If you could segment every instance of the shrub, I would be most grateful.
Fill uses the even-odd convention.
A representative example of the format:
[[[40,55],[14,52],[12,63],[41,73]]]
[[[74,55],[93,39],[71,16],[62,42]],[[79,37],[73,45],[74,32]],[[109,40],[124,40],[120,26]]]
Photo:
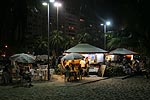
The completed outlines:
[[[106,67],[106,68],[104,76],[108,77],[121,76],[125,75],[124,71],[123,73],[123,68],[121,67],[116,66],[112,66],[110,67]]]

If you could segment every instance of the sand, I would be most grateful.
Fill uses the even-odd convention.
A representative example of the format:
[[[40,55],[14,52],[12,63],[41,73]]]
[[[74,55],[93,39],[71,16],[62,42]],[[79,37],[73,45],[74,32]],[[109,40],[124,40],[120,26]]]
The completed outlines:
[[[132,77],[122,80],[122,78],[118,77],[110,78],[103,80],[98,81],[85,84],[71,85],[55,85],[61,83],[58,83],[63,81],[44,82],[38,83],[34,83],[33,82],[34,86],[30,88],[22,87],[15,87],[15,88],[12,86],[0,86],[0,100],[150,100],[150,94],[149,96],[150,90],[150,79],[147,79],[143,76],[134,76],[136,77]],[[70,84],[72,83],[67,83]]]

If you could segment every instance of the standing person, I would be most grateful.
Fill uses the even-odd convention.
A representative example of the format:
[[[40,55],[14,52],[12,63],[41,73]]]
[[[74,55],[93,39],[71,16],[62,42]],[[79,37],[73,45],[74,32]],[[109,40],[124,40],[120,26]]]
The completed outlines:
[[[29,85],[28,84],[29,87],[34,85],[31,84],[32,80],[31,82],[31,73],[29,69],[29,67],[25,67],[25,71],[24,69],[22,78],[27,81]]]
[[[74,66],[75,68],[74,64],[70,63],[69,62],[69,66],[72,72],[73,70],[74,72]]]
[[[143,69],[145,69],[145,63],[142,59],[139,63],[140,71]]]
[[[83,69],[82,69],[81,65],[79,65],[78,70],[79,80],[82,80]]]
[[[68,82],[69,80],[70,82],[70,68],[68,64],[66,67],[65,65],[65,83],[67,79]]]
[[[139,60],[136,60],[134,64],[136,70],[136,74],[139,75],[140,73],[140,71]]]
[[[89,66],[89,61],[87,56],[85,59],[85,65],[86,67]]]
[[[127,59],[124,57],[122,61],[122,63],[125,67],[126,64],[128,64]]]
[[[23,64],[19,63],[18,65],[19,69],[19,75],[22,76],[23,76],[23,73],[25,69],[24,68]]]
[[[15,68],[16,74],[16,79],[18,80],[20,76],[20,70],[18,62],[15,62],[15,66],[16,70]]]
[[[9,82],[9,71],[8,66],[4,66],[2,73],[2,80],[4,85],[8,84]]]
[[[83,70],[83,76],[86,76],[86,71],[85,60],[81,59],[83,60],[80,60],[80,65]]]
[[[89,61],[87,56],[85,59],[85,64],[87,75],[88,77],[89,75],[89,69],[90,65],[89,67]]]
[[[55,68],[56,64],[56,59],[53,55],[52,60],[52,68]]]

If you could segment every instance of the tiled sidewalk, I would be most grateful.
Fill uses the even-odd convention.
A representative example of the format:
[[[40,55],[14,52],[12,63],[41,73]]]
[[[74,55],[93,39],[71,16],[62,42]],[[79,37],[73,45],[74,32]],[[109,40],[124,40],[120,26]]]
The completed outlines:
[[[74,86],[81,85],[89,83],[98,81],[103,80],[108,78],[106,77],[99,77],[92,75],[88,77],[83,77],[82,80],[80,80],[69,82],[65,82],[64,80],[64,76],[58,75],[53,75],[51,80],[49,82],[47,81],[48,82],[43,82],[39,84],[39,85],[43,83],[48,85],[59,86]],[[32,83],[34,84],[38,84],[40,82],[36,83]]]

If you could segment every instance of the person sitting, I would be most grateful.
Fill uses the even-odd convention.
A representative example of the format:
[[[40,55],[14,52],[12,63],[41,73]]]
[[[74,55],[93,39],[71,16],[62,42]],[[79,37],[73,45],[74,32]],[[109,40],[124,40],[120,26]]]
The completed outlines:
[[[71,63],[69,63],[70,73],[70,80],[72,81],[77,80],[77,75],[75,69],[75,65]]]

